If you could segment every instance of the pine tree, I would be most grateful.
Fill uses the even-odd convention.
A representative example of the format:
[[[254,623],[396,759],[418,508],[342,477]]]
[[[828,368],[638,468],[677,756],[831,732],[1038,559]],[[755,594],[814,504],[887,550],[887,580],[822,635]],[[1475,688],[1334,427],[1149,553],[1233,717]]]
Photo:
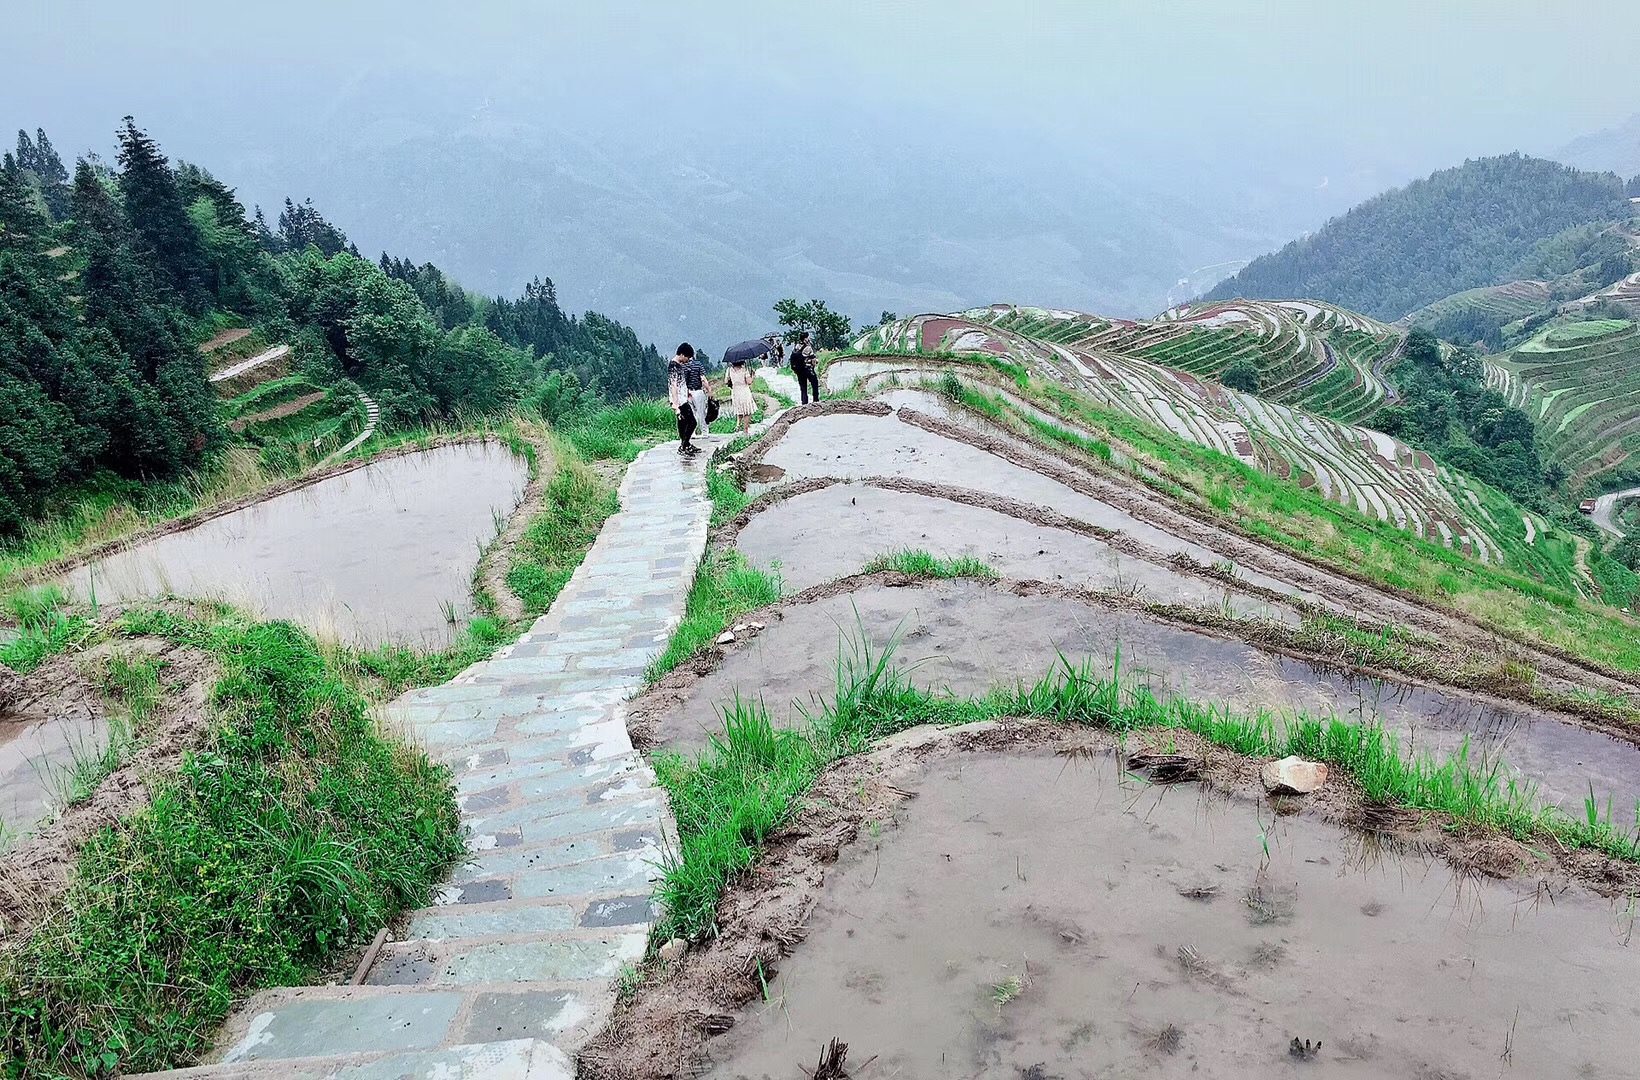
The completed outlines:
[[[15,162],[18,167],[31,172],[35,172],[36,149],[25,130],[19,129],[17,133],[17,140],[15,152]]]
[[[68,184],[69,174],[43,128],[37,128],[36,133],[33,170],[40,185],[42,196],[55,221],[64,221],[71,209],[71,191]]]
[[[200,238],[188,217],[175,175],[155,142],[127,116],[119,133],[120,186],[124,195],[125,212],[146,261],[160,272],[163,280],[187,308],[201,310],[207,301],[210,276]]]
[[[263,210],[258,204],[255,210],[253,229],[258,240],[262,247],[271,254],[278,255],[287,250],[283,242],[268,226]]]

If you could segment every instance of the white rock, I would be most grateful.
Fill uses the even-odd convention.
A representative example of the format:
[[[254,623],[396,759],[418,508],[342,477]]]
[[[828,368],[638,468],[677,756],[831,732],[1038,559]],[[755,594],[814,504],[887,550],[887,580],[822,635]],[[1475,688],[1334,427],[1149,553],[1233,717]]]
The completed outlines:
[[[663,961],[669,963],[675,962],[683,957],[687,950],[687,944],[684,939],[675,937],[662,945],[658,951],[659,958]]]
[[[1307,761],[1296,756],[1291,756],[1267,763],[1262,769],[1261,778],[1268,793],[1282,795],[1307,794],[1316,790],[1324,784],[1328,775],[1328,768],[1323,764]]]
[[[726,630],[716,638],[716,644],[721,645],[732,643],[736,640],[736,634],[731,630]]]
[[[766,628],[765,623],[757,621],[753,621],[747,624],[752,631],[761,631]]]
[[[736,624],[731,628],[733,633],[738,634],[744,633],[748,630],[748,626],[744,622],[739,624]]]

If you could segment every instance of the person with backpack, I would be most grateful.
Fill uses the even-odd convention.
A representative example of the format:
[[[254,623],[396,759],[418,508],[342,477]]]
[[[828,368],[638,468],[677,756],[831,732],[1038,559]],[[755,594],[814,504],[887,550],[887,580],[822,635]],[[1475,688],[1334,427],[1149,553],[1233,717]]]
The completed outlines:
[[[701,452],[691,442],[696,431],[705,426],[707,387],[703,364],[696,358],[694,348],[686,342],[680,344],[668,366],[668,396],[671,406],[677,415],[680,444],[678,454],[688,457]]]
[[[802,331],[800,341],[793,346],[790,364],[793,375],[797,378],[800,388],[801,404],[809,404],[811,386],[814,402],[821,400],[811,331]]]

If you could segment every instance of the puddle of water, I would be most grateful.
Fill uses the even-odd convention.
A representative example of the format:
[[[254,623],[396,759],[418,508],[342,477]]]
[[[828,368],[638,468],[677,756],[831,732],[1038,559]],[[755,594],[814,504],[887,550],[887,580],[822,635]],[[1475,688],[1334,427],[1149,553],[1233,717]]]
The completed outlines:
[[[951,581],[914,589],[871,588],[784,610],[782,617],[693,687],[687,699],[660,719],[660,740],[683,751],[699,748],[721,725],[717,708],[740,695],[762,698],[778,722],[803,723],[797,706],[834,693],[834,665],[841,645],[864,629],[879,647],[897,632],[901,638],[897,658],[923,686],[968,696],[1014,680],[1035,681],[1049,672],[1060,652],[1073,664],[1087,660],[1103,674],[1120,662],[1121,672],[1158,690],[1248,711],[1261,708],[1356,718],[1377,714],[1408,745],[1438,753],[1455,752],[1469,736],[1472,762],[1506,761],[1510,773],[1538,784],[1538,796],[1580,816],[1591,785],[1603,807],[1610,798],[1615,825],[1632,824],[1640,788],[1640,747],[1521,706],[1496,704],[1474,695],[1394,684],[1373,688],[1252,647],[1134,615],[1053,597],[1017,596],[971,582]]]
[[[1120,553],[1097,539],[1058,529],[1032,524],[999,512],[952,501],[850,483],[790,498],[758,514],[738,536],[736,546],[755,566],[778,567],[786,590],[797,591],[856,573],[874,556],[909,548],[925,550],[942,557],[970,556],[984,561],[1004,577],[1020,580],[1040,580],[1098,589],[1112,589],[1151,600],[1217,608],[1227,599],[1235,615],[1273,618],[1297,625],[1296,610],[1249,597]]]
[[[789,481],[818,475],[849,479],[876,476],[897,476],[988,492],[1051,508],[1089,524],[1120,531],[1162,553],[1181,552],[1205,564],[1227,561],[1214,551],[1143,522],[1117,507],[1082,494],[1045,476],[974,447],[900,421],[893,416],[877,417],[854,414],[835,414],[801,419],[794,424],[762,460],[783,468]],[[1287,594],[1304,594],[1282,581],[1249,571],[1241,571],[1248,581]]]
[[[365,646],[391,641],[437,647],[448,643],[472,612],[470,585],[480,546],[495,537],[498,522],[517,506],[527,481],[527,464],[496,443],[441,447],[386,459],[149,542],[73,572],[66,583],[75,596],[105,601],[174,595],[220,597],[269,617],[291,619],[317,631]],[[453,605],[456,624],[447,621],[446,605]]]
[[[108,733],[104,725],[87,710],[59,714],[49,719],[29,719],[20,723],[0,722],[0,823],[9,832],[24,832],[50,812],[60,787],[59,772],[71,767],[77,755],[90,755],[106,744]]]
[[[1627,947],[1635,919],[1577,889],[1540,899],[1530,883],[1462,880],[1442,861],[1363,848],[1360,838],[1308,816],[1273,818],[1259,803],[1208,796],[1193,785],[1163,790],[1123,781],[1108,759],[950,754],[930,759],[893,783],[918,793],[895,826],[851,844],[806,922],[806,939],[732,1031],[708,1044],[715,1078],[794,1077],[835,1037],[848,1044],[847,1062],[860,1077],[1168,1077],[1263,1078],[1301,1074],[1369,1078],[1634,1076],[1632,1034],[1640,1022],[1640,970]],[[1321,1044],[1309,1058],[1292,1056],[1294,1038]]]
[[[839,360],[828,365],[824,379],[825,388],[828,393],[841,391],[849,387],[858,379],[880,372],[914,370],[917,365],[915,357],[908,356],[905,360],[881,361]]]

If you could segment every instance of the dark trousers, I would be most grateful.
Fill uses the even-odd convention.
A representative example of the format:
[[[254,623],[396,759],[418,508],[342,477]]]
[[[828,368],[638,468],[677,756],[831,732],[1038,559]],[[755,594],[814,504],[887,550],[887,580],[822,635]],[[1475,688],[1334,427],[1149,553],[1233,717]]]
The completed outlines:
[[[690,441],[697,427],[694,411],[690,404],[686,403],[677,409],[678,427],[679,438],[682,446],[687,448],[691,445]]]
[[[800,385],[801,404],[808,404],[810,400],[811,386],[813,399],[817,403],[820,399],[820,393],[817,374],[814,368],[802,363],[792,363],[791,368]]]

